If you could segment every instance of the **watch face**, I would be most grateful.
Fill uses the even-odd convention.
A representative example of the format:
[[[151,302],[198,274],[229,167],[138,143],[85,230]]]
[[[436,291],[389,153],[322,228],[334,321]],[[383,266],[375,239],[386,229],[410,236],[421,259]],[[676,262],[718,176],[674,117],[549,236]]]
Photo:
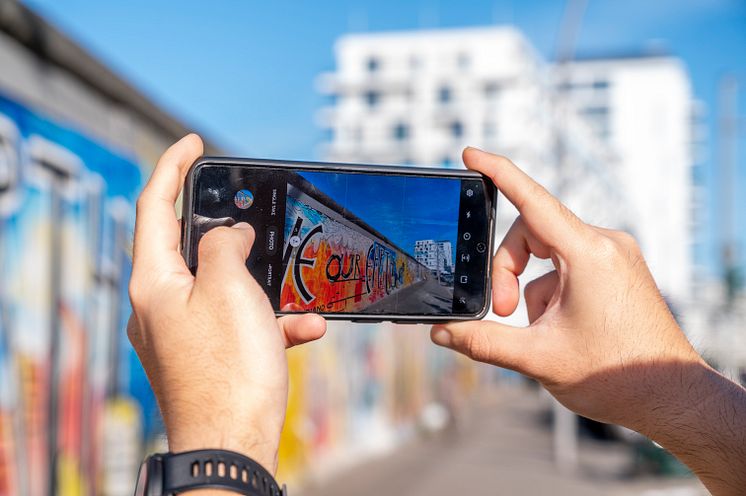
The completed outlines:
[[[148,460],[146,459],[141,465],[138,473],[137,484],[135,490],[135,496],[145,496],[147,493],[148,469]]]

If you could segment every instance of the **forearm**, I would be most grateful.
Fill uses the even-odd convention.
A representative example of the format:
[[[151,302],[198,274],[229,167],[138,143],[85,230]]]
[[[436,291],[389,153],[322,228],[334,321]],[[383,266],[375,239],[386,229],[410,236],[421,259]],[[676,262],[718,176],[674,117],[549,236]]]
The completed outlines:
[[[730,381],[703,363],[669,365],[660,371],[661,379],[648,415],[638,430],[667,449],[688,466],[714,495],[741,495],[746,489],[746,389]]]

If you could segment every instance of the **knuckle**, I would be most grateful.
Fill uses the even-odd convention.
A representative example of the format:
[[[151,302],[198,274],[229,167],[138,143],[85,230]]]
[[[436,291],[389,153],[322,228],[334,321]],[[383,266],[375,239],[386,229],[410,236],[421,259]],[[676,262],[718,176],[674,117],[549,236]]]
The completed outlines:
[[[471,358],[477,361],[486,362],[491,359],[491,347],[490,342],[485,332],[485,326],[481,325],[467,336],[464,344],[466,354]]]
[[[635,260],[641,257],[641,252],[636,240],[631,234],[623,231],[612,231],[605,233],[598,233],[594,244],[594,248],[601,258],[608,260]]]
[[[129,298],[133,308],[136,309],[141,309],[143,306],[145,298],[143,292],[136,276],[134,276],[130,281],[128,288]]]
[[[597,233],[592,236],[591,248],[596,257],[600,258],[602,260],[614,260],[620,257],[621,253],[620,245],[614,238],[600,233]]]
[[[528,202],[544,201],[548,198],[553,198],[547,190],[541,184],[531,181],[528,186],[525,195],[522,195],[521,200],[521,206],[517,205],[520,211],[525,205]]]
[[[137,352],[140,356],[144,348],[144,341],[141,328],[135,313],[132,313],[127,323],[126,330],[127,336],[129,341],[132,345],[136,352]]]
[[[513,162],[507,157],[503,155],[497,154],[493,154],[495,165],[502,167],[509,166],[514,166]]]
[[[639,251],[639,246],[635,237],[631,234],[625,231],[615,231],[615,234],[619,243],[625,248],[630,251],[634,252]]]
[[[571,224],[576,225],[580,222],[578,218],[573,211],[558,199],[555,198],[555,201],[558,206],[558,210],[563,219],[567,222]]]
[[[126,331],[127,331],[127,335],[130,342],[133,346],[137,346],[139,343],[139,334],[137,329],[134,324],[130,324],[129,326],[128,324]]]
[[[209,231],[203,235],[199,243],[199,253],[210,253],[215,251],[219,251],[227,246],[230,242],[230,238],[232,234],[231,228],[224,226],[219,226],[209,230]]]
[[[532,301],[535,295],[538,288],[538,284],[537,280],[533,280],[526,284],[524,291],[524,296],[527,301]]]

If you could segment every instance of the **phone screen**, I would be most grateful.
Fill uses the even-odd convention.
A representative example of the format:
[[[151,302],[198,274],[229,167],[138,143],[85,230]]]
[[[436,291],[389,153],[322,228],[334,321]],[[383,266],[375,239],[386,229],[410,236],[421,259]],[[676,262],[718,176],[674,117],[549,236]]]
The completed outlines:
[[[425,175],[269,168],[246,166],[202,166],[195,175],[189,262],[193,269],[197,261],[197,245],[202,235],[215,226],[247,221],[256,231],[256,240],[247,264],[252,274],[264,288],[276,311],[310,311],[328,314],[439,316],[478,314],[485,307],[487,271],[490,247],[491,191],[483,179],[472,176],[462,178]]]

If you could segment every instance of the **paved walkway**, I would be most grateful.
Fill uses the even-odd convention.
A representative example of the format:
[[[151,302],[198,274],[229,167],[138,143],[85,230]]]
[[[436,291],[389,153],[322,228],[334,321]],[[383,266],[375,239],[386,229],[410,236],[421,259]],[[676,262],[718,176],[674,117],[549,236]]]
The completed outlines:
[[[455,434],[414,442],[401,448],[389,456],[360,465],[334,477],[297,492],[303,496],[385,496],[522,495],[622,496],[630,495],[653,496],[698,496],[708,494],[695,479],[627,478],[630,465],[629,447],[619,444],[582,440],[580,451],[580,467],[576,474],[563,475],[556,469],[551,457],[551,431],[540,421],[547,401],[535,390],[505,387],[463,422],[464,426]]]

